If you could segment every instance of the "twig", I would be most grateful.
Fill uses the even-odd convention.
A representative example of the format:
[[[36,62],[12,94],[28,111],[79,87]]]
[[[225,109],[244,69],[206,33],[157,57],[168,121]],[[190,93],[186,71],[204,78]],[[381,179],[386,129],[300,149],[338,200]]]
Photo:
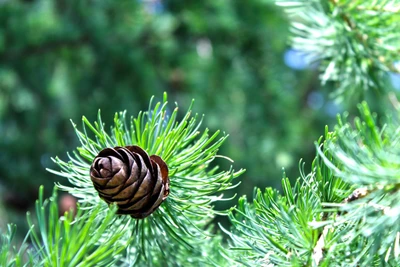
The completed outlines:
[[[368,36],[360,31],[356,24],[348,15],[341,11],[340,16],[347,25],[351,31],[353,31],[356,37],[364,47],[366,51],[370,51],[371,49],[370,44],[367,43]],[[394,65],[393,67],[393,62],[387,62],[387,60],[383,57],[377,57],[378,61],[383,64],[392,72],[399,73],[400,71]],[[381,9],[377,9],[376,11],[381,10],[386,12],[390,12],[397,13],[400,11],[400,8],[394,9],[393,9],[382,7]],[[330,0],[330,1],[335,7],[340,8],[339,4],[337,0]],[[367,9],[361,6],[355,8],[361,12],[364,11],[369,11],[369,9]],[[379,39],[375,40],[379,43]],[[395,53],[399,52],[400,51],[395,51]]]
[[[366,187],[362,187],[364,188],[360,188],[353,191],[348,197],[344,199],[342,203],[348,203],[364,197],[368,195],[369,191]]]
[[[395,14],[400,12],[400,7],[394,8],[389,7],[385,6],[381,7],[371,7],[357,6],[356,9],[362,11],[381,11],[391,13],[395,13]]]
[[[326,225],[323,229],[323,230],[313,250],[313,254],[312,259],[316,266],[319,266],[320,263],[323,259],[323,254],[325,246],[325,239],[331,229],[332,232],[333,228],[331,225]],[[359,188],[355,190],[346,198],[341,202],[343,203],[348,203],[362,198],[368,195],[371,192],[365,187],[361,188]]]
[[[323,258],[323,253],[325,245],[325,239],[328,233],[329,229],[331,229],[331,227],[332,226],[328,225],[326,226],[325,226],[313,250],[313,254],[312,259],[313,257],[313,262],[318,266]]]

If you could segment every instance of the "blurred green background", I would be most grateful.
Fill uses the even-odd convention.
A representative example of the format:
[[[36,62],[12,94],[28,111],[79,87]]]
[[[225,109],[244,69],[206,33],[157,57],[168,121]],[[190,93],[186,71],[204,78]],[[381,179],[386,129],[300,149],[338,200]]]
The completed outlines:
[[[219,153],[233,159],[235,169],[244,168],[248,170],[241,178],[241,185],[235,190],[238,195],[251,195],[254,187],[280,187],[283,166],[289,178],[295,179],[299,176],[298,165],[300,158],[305,159],[307,172],[315,154],[313,142],[324,132],[324,125],[334,125],[336,113],[341,111],[320,87],[316,67],[305,64],[303,56],[288,46],[289,27],[287,19],[279,8],[264,0],[230,1],[211,0],[169,1],[53,0],[12,1],[2,0],[0,5],[0,208],[1,223],[24,221],[25,212],[33,207],[39,185],[44,184],[48,194],[56,181],[67,182],[47,172],[44,168],[57,168],[49,158],[56,156],[66,159],[66,152],[73,150],[79,145],[69,119],[80,125],[82,114],[94,121],[99,108],[105,123],[109,126],[116,111],[126,110],[133,115],[148,107],[148,101],[153,94],[160,101],[163,91],[167,91],[171,104],[178,102],[182,115],[194,97],[195,101],[194,111],[206,115],[203,126],[215,131],[219,129],[231,135]],[[236,199],[218,207],[225,208],[235,205]],[[218,160],[218,164],[228,167],[230,162]]]

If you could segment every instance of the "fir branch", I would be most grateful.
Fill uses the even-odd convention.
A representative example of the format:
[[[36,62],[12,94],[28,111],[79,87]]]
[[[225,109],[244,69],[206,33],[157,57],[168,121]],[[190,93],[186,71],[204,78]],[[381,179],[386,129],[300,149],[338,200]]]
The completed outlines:
[[[224,230],[230,237],[231,243],[229,252],[233,254],[232,258],[238,263],[248,266],[311,266],[316,265],[327,266],[329,259],[325,257],[325,249],[332,245],[333,240],[337,240],[338,235],[327,226],[329,221],[338,210],[329,210],[327,203],[341,203],[355,188],[335,173],[324,160],[328,159],[340,169],[343,163],[333,158],[328,147],[328,143],[337,141],[337,132],[330,133],[326,127],[324,143],[321,138],[317,144],[319,152],[312,164],[312,170],[309,174],[305,174],[304,163],[299,165],[301,177],[292,187],[286,176],[282,181],[282,193],[269,187],[262,194],[260,188],[255,190],[253,203],[249,203],[243,196],[239,201],[238,207],[232,210],[230,217],[233,227],[232,231]],[[317,222],[321,225],[316,227]]]
[[[35,266],[113,266],[123,255],[126,245],[120,241],[124,235],[123,231],[113,233],[106,238],[102,238],[107,231],[115,217],[115,208],[111,209],[99,218],[100,207],[95,208],[91,214],[84,213],[82,209],[78,207],[75,217],[74,211],[68,212],[59,218],[59,213],[57,199],[57,191],[55,189],[51,198],[46,200],[43,197],[43,185],[39,190],[39,198],[36,202],[36,217],[32,218],[30,213],[27,213],[28,223],[32,229],[30,235],[33,247],[33,253],[35,261]]]
[[[332,215],[326,222],[313,224],[317,226],[328,225],[333,232],[332,236],[343,246],[326,245],[327,255],[335,256],[345,253],[347,254],[347,263],[363,266],[397,265],[400,263],[399,242],[400,224],[400,183],[398,172],[400,162],[399,137],[399,128],[398,115],[391,116],[391,123],[380,129],[374,116],[365,102],[358,106],[362,117],[354,120],[354,127],[343,118],[339,118],[339,124],[336,130],[337,136],[336,142],[328,142],[327,146],[334,161],[342,163],[340,169],[329,159],[323,156],[320,149],[320,155],[337,176],[358,188],[341,203],[324,203],[324,206],[330,209],[336,209],[340,214],[331,213]]]
[[[316,145],[318,154],[312,165],[312,170],[308,175],[304,175],[304,163],[300,169],[302,181],[298,180],[292,187],[286,178],[282,180],[282,194],[268,187],[263,194],[258,188],[251,204],[244,198],[240,198],[238,207],[232,210],[230,217],[233,227],[232,232],[225,230],[231,238],[230,250],[235,261],[247,266],[261,265],[274,266],[398,266],[400,262],[400,185],[398,171],[400,162],[399,137],[400,120],[398,114],[390,116],[390,122],[382,128],[378,127],[377,118],[369,109],[365,102],[359,105],[361,118],[356,118],[353,125],[347,122],[345,117],[338,117],[338,125],[332,134],[326,130],[324,142],[319,141]]]
[[[32,266],[34,266],[34,259],[32,254],[28,247],[27,241],[28,235],[25,238],[20,245],[18,249],[16,247],[13,243],[17,228],[15,224],[8,224],[6,233],[0,230],[0,266],[9,267]]]
[[[323,256],[325,248],[325,239],[327,239],[329,233],[333,230],[331,225],[326,225],[323,230],[314,248],[313,253],[313,261],[318,267],[323,259]],[[343,203],[348,203],[356,200],[366,196],[368,193],[368,189],[366,188],[360,188],[355,190],[350,194],[350,195],[343,200]]]
[[[169,169],[170,193],[168,197],[155,212],[146,218],[139,220],[124,216],[116,217],[107,234],[124,227],[129,227],[136,238],[130,242],[127,257],[123,262],[130,264],[146,264],[150,266],[159,264],[166,261],[175,266],[188,266],[184,264],[204,265],[209,260],[203,257],[189,257],[208,247],[212,229],[207,227],[216,214],[227,214],[223,211],[214,211],[213,202],[224,200],[221,193],[233,187],[232,180],[242,174],[244,170],[235,172],[232,168],[226,171],[220,171],[216,168],[210,168],[210,165],[217,155],[218,149],[228,136],[219,137],[220,131],[210,135],[208,130],[200,131],[202,119],[198,122],[198,115],[191,116],[191,105],[181,121],[177,121],[178,111],[178,106],[169,114],[167,106],[167,97],[165,93],[163,102],[153,105],[151,99],[148,112],[140,112],[136,118],[132,117],[127,121],[126,112],[115,113],[114,126],[107,132],[99,111],[97,122],[91,123],[84,117],[82,131],[73,124],[81,146],[72,155],[68,155],[70,162],[65,162],[58,158],[53,159],[60,166],[61,171],[48,170],[60,176],[66,177],[73,186],[58,184],[59,188],[69,192],[78,198],[80,203],[85,203],[84,208],[91,214],[95,207],[101,206],[99,217],[104,216],[107,206],[100,198],[90,179],[89,173],[90,165],[100,150],[109,147],[132,145],[139,146],[150,154],[158,155],[165,161]],[[130,235],[125,235],[123,240],[128,241]],[[212,253],[219,253],[215,248]]]
[[[239,201],[238,207],[232,210],[230,217],[233,227],[232,232],[224,229],[231,239],[230,251],[234,254],[235,261],[247,266],[308,266],[312,264],[314,249],[322,230],[313,227],[309,224],[314,221],[324,221],[324,216],[321,199],[336,198],[335,192],[347,192],[349,189],[347,184],[342,182],[340,178],[327,172],[326,167],[318,156],[313,163],[313,171],[304,177],[304,164],[301,168],[302,179],[297,180],[293,188],[285,175],[282,181],[282,194],[268,187],[263,194],[259,188],[255,190],[253,204],[248,203],[243,196]],[[331,134],[327,133],[327,138],[333,138]]]
[[[365,90],[370,90],[382,93],[386,91],[388,86],[385,82],[389,71],[398,73],[395,63],[400,60],[400,44],[397,30],[400,24],[399,4],[395,1],[360,1],[337,0],[323,1],[318,0],[308,1],[302,0],[294,1],[276,0],[276,4],[283,7],[292,21],[292,31],[293,35],[291,41],[294,48],[305,53],[311,62],[316,61],[320,62],[322,84],[333,82],[338,86],[335,95],[339,100],[344,100],[346,96],[352,96],[363,95]]]

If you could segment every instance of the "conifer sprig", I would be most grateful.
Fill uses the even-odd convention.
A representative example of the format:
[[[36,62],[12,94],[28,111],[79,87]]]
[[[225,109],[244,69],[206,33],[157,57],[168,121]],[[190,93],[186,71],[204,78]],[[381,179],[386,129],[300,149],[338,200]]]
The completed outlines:
[[[230,249],[236,262],[248,266],[312,266],[314,248],[323,229],[314,227],[309,223],[316,221],[324,221],[329,213],[323,213],[323,201],[341,201],[350,190],[349,185],[330,171],[318,155],[312,163],[312,171],[305,175],[304,164],[300,164],[300,171],[301,177],[292,185],[284,172],[282,182],[282,193],[275,189],[267,188],[263,191],[257,187],[254,192],[254,198],[252,202],[248,202],[245,196],[240,199],[237,207],[232,210],[229,216],[233,226],[232,231],[224,230],[231,238]],[[335,135],[326,129],[325,142],[320,145],[324,147],[326,140],[335,139]],[[327,151],[323,148],[325,155],[330,157]]]
[[[35,266],[55,266],[59,267],[68,266],[112,266],[122,258],[127,245],[121,241],[124,235],[123,231],[116,232],[112,235],[102,238],[114,219],[115,215],[115,207],[110,208],[102,217],[102,220],[98,220],[98,213],[101,209],[101,206],[96,207],[91,214],[85,212],[78,207],[76,211],[71,210],[60,217],[57,198],[57,191],[55,188],[52,195],[49,199],[44,199],[43,194],[43,185],[39,190],[39,198],[36,202],[35,206],[36,216],[32,217],[30,213],[27,213],[28,223],[32,229],[30,235],[33,247],[32,251],[35,261]]]
[[[332,217],[326,222],[336,233],[338,238],[337,242],[345,244],[341,247],[330,247],[329,253],[335,255],[346,252],[350,263],[356,263],[361,266],[377,266],[381,265],[396,266],[400,264],[400,177],[398,171],[400,167],[400,150],[399,137],[400,127],[398,111],[389,117],[390,122],[382,127],[378,126],[377,119],[364,101],[359,107],[361,117],[354,120],[354,124],[349,123],[346,117],[340,117],[336,132],[337,138],[336,142],[328,142],[327,146],[333,159],[323,157],[325,162],[336,175],[357,188],[343,203],[329,203],[325,205],[341,211],[340,215]],[[332,163],[332,159],[342,164],[340,168]]]
[[[13,242],[15,237],[17,228],[15,224],[8,224],[5,232],[0,227],[0,266],[11,267],[34,266],[35,260],[32,253],[28,249],[27,238],[29,237],[29,233],[26,237],[22,242],[18,249]]]
[[[133,264],[145,261],[152,265],[168,260],[172,265],[179,266],[183,262],[207,261],[202,257],[183,259],[206,246],[212,234],[211,229],[208,225],[217,213],[224,214],[225,212],[213,210],[213,202],[223,200],[222,192],[234,187],[232,180],[242,174],[243,170],[235,172],[232,168],[225,171],[218,171],[218,167],[209,166],[217,155],[218,149],[226,139],[226,135],[219,137],[219,131],[210,135],[208,129],[200,133],[200,128],[202,120],[198,121],[198,115],[191,116],[191,105],[181,121],[177,120],[178,106],[169,115],[167,107],[167,97],[165,93],[163,102],[153,104],[151,99],[148,112],[140,112],[136,118],[132,117],[128,120],[125,112],[116,113],[114,119],[114,125],[107,131],[99,113],[97,121],[91,124],[84,116],[82,131],[74,124],[75,131],[82,145],[69,158],[68,163],[56,157],[54,161],[61,167],[61,171],[49,170],[56,174],[67,178],[72,186],[57,184],[60,189],[67,191],[78,198],[80,203],[85,203],[84,207],[89,213],[100,204],[99,219],[104,216],[107,206],[99,197],[90,179],[89,172],[90,166],[95,156],[104,148],[109,147],[132,145],[139,146],[150,154],[158,155],[165,161],[169,169],[170,193],[168,197],[156,211],[147,218],[139,220],[124,216],[116,217],[109,231],[110,236],[117,228],[128,225],[131,231],[126,234],[126,241],[131,234],[135,236],[129,247],[128,257],[125,261]]]
[[[232,210],[230,217],[234,229],[230,232],[225,230],[231,237],[231,250],[236,261],[248,266],[263,264],[269,266],[398,266],[400,262],[400,182],[398,172],[400,162],[399,137],[400,127],[398,114],[390,116],[390,123],[383,127],[378,127],[377,119],[365,102],[358,106],[362,117],[354,119],[354,124],[347,122],[345,117],[339,117],[338,124],[333,133],[326,131],[324,142],[316,144],[318,154],[312,165],[312,171],[304,176],[303,164],[300,169],[302,180],[298,180],[292,187],[285,176],[282,182],[282,193],[267,187],[264,194],[260,189],[256,189],[253,202],[249,203],[245,198],[240,198],[238,207]]]
[[[299,0],[295,1],[275,0],[276,4],[282,6],[288,14],[291,20],[291,29],[292,33],[291,42],[294,48],[305,53],[310,61],[319,61],[322,73],[320,78],[323,83],[334,82],[337,88],[335,96],[344,101],[345,97],[362,95],[367,90],[382,92],[386,91],[389,85],[386,81],[387,73],[392,72],[399,73],[400,71],[396,64],[400,59],[400,45],[398,31],[400,24],[400,5],[397,0],[387,1],[359,0],[355,1],[343,0],[332,0],[328,1],[314,0]]]

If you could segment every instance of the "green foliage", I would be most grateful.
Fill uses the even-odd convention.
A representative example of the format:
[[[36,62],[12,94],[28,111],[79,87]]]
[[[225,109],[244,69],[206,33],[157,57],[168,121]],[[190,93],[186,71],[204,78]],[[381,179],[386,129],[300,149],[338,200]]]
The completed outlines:
[[[291,206],[299,203],[293,197],[293,193],[297,193],[300,185],[297,181],[295,185],[295,189],[291,189],[287,179],[284,179],[285,186],[284,190],[288,195],[279,196],[277,191],[269,188],[263,193],[258,189],[255,193],[253,204],[248,203],[244,197],[240,199],[235,215],[231,214],[231,221],[235,228],[235,232],[230,235],[233,242],[232,249],[237,251],[236,260],[246,266],[276,265],[281,266],[297,266],[295,263],[302,265],[308,265],[314,241],[318,235],[318,230],[311,229],[306,223],[317,216],[316,211],[319,208],[318,201],[304,197],[305,202],[303,207],[298,207]]]
[[[30,230],[26,237],[19,246],[18,251],[12,242],[16,232],[16,225],[8,225],[7,233],[2,233],[0,247],[0,265],[6,267],[33,266],[114,266],[123,256],[127,245],[121,241],[124,234],[123,228],[107,236],[105,234],[114,220],[116,208],[113,207],[107,211],[99,218],[100,207],[94,208],[91,214],[85,212],[81,207],[66,213],[60,217],[58,206],[57,189],[53,189],[53,195],[48,199],[44,199],[43,193],[44,191],[43,186],[39,188],[39,198],[36,202],[35,216],[31,216],[29,211],[27,217]]]
[[[361,185],[365,185],[380,184],[384,186],[392,184],[398,183],[399,179],[397,171],[399,166],[399,155],[398,134],[399,116],[396,111],[388,115],[389,124],[385,123],[383,127],[379,127],[376,114],[371,112],[366,102],[364,102],[358,106],[361,116],[360,118],[356,117],[353,123],[348,122],[348,114],[339,117],[336,131],[337,141],[327,143],[335,159],[343,163],[342,168],[335,168],[331,166],[335,171],[339,175],[346,181]]]
[[[27,251],[26,239],[23,241],[18,250],[13,242],[16,232],[16,225],[12,224],[7,224],[7,232],[0,231],[0,266],[9,267],[33,266],[34,259],[32,254]]]
[[[346,117],[341,117],[337,130],[337,140],[333,142],[328,142],[327,146],[333,159],[324,158],[325,162],[329,165],[333,172],[347,182],[355,185],[362,194],[359,199],[340,204],[330,203],[325,204],[344,213],[337,217],[333,217],[326,222],[335,229],[336,241],[329,246],[328,253],[334,256],[346,253],[348,263],[352,264],[356,263],[360,266],[379,266],[383,265],[396,266],[400,264],[400,181],[398,170],[400,166],[399,125],[399,110],[390,116],[389,123],[379,128],[376,116],[372,114],[367,104],[363,102],[359,107],[361,118],[356,118],[353,125],[346,121]],[[331,159],[342,164],[339,169]]]
[[[400,44],[397,30],[400,26],[400,4],[396,1],[370,1],[359,0],[355,1],[343,0],[322,1],[318,0],[300,0],[296,1],[276,0],[277,4],[285,8],[292,21],[291,28],[293,35],[291,39],[294,48],[306,53],[311,61],[320,61],[322,73],[320,77],[323,83],[334,82],[337,88],[335,94],[338,99],[343,100],[350,97],[363,95],[366,90],[383,93],[390,86],[387,82],[387,75],[389,71],[399,73],[400,69],[394,64],[400,60]]]
[[[84,213],[84,209],[78,207],[77,211],[66,212],[63,216],[59,217],[59,213],[56,188],[53,192],[53,196],[45,200],[43,196],[43,187],[40,187],[39,194],[39,198],[36,202],[36,217],[32,219],[29,212],[27,215],[29,224],[32,230],[30,234],[33,246],[35,266],[112,266],[122,257],[127,245],[120,241],[125,234],[123,230],[113,232],[112,235],[105,236],[115,217],[115,207],[107,211],[102,211],[100,207],[93,208],[92,213]]]
[[[68,163],[56,157],[55,162],[61,167],[61,171],[50,171],[56,174],[67,178],[73,186],[58,184],[59,188],[66,191],[79,198],[80,203],[85,203],[85,208],[90,213],[97,212],[99,217],[104,216],[107,206],[100,198],[90,179],[89,172],[90,166],[95,157],[103,148],[130,145],[138,145],[151,154],[157,154],[168,164],[170,181],[170,194],[163,204],[150,216],[142,220],[138,220],[127,216],[115,217],[111,230],[118,231],[123,224],[132,229],[135,237],[130,244],[129,260],[131,264],[138,262],[146,262],[150,265],[158,266],[161,262],[168,261],[173,265],[198,264],[202,263],[206,259],[187,256],[192,252],[200,250],[202,245],[206,245],[213,234],[209,224],[216,214],[225,214],[214,210],[213,203],[224,200],[221,193],[234,187],[231,181],[245,171],[235,172],[231,169],[227,171],[218,171],[218,167],[209,168],[210,164],[216,157],[219,148],[228,136],[217,138],[219,131],[210,135],[207,129],[201,133],[199,129],[202,121],[198,122],[197,115],[191,116],[191,107],[180,122],[177,118],[178,106],[170,115],[167,111],[167,95],[164,93],[164,100],[153,105],[151,100],[148,112],[140,112],[136,118],[132,117],[127,121],[126,112],[116,113],[113,125],[108,133],[99,113],[98,120],[92,124],[83,116],[83,130],[81,131],[74,125],[76,133],[81,143],[78,151],[69,156]],[[127,243],[129,235],[124,235]],[[101,205],[100,211],[95,208]]]
[[[317,145],[318,154],[312,165],[312,170],[308,175],[304,175],[303,165],[301,169],[302,180],[298,180],[293,187],[284,176],[281,195],[277,190],[267,188],[263,194],[260,189],[256,189],[253,203],[248,203],[245,197],[241,198],[237,207],[229,215],[234,228],[232,232],[226,231],[231,237],[231,249],[237,251],[234,260],[248,266],[260,265],[297,266],[398,266],[400,262],[400,224],[400,182],[398,174],[399,155],[398,136],[399,129],[398,116],[390,118],[390,126],[378,127],[376,119],[365,102],[359,106],[361,118],[356,118],[353,126],[341,117],[333,134],[326,131],[324,143]]]
[[[300,168],[301,176],[292,186],[285,174],[282,180],[282,193],[275,189],[268,188],[263,192],[259,189],[255,189],[253,202],[249,203],[245,197],[240,198],[238,206],[231,211],[230,217],[233,227],[232,232],[224,231],[231,236],[231,250],[236,251],[234,259],[244,265],[249,266],[310,266],[313,261],[313,250],[322,230],[311,226],[309,222],[322,221],[327,215],[322,210],[324,201],[341,201],[350,189],[348,184],[338,177],[325,165],[318,155],[313,162],[311,172],[305,176],[303,163]],[[335,134],[326,131],[325,135],[326,139],[322,146],[324,148],[327,141],[335,139]],[[326,157],[331,157],[325,148],[323,152]]]

